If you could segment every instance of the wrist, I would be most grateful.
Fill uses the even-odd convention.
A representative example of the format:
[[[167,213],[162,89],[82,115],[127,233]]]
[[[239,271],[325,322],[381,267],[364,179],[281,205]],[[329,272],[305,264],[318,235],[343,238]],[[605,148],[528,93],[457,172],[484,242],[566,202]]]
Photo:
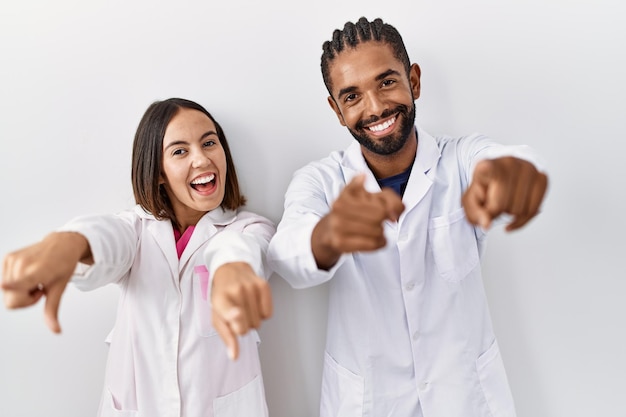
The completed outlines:
[[[313,230],[311,237],[311,248],[314,258],[319,269],[328,270],[334,266],[341,256],[341,253],[335,250],[329,237],[329,233],[325,233],[324,223],[325,225],[326,218],[320,220]]]

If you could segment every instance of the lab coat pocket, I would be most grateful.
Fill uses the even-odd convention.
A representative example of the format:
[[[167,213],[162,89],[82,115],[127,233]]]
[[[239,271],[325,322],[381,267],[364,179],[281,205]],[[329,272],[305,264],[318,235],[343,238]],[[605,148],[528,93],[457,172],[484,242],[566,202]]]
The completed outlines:
[[[460,208],[449,215],[433,218],[429,222],[428,238],[436,266],[441,277],[448,282],[461,282],[479,263],[479,254],[477,241],[473,226],[466,221],[464,209]]]
[[[494,341],[487,351],[482,354],[476,361],[476,367],[481,387],[488,407],[491,413],[495,417],[515,417],[515,413],[514,402],[510,391],[504,366],[500,353],[497,341]]]
[[[322,409],[320,411],[320,417],[354,417],[363,415],[364,387],[364,381],[362,377],[354,373],[343,367],[332,358],[327,351],[325,354],[321,398]]]
[[[208,270],[205,265],[194,266],[193,277],[193,286],[194,310],[196,326],[199,334],[202,337],[208,337],[213,336],[217,333],[211,322],[212,318],[211,303],[209,298],[210,294],[209,287],[210,283]]]
[[[239,389],[224,396],[216,398],[213,402],[213,409],[214,417],[267,417],[268,413],[261,376],[259,374],[251,381]]]
[[[138,411],[134,410],[122,410],[120,405],[113,395],[110,390],[106,390],[105,397],[103,400],[102,405],[98,417],[138,417]]]

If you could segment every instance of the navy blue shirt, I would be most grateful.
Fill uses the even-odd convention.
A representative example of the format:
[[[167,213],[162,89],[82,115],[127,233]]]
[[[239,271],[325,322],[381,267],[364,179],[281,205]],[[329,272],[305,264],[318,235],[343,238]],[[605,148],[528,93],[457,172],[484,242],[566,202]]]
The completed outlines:
[[[379,185],[381,188],[386,187],[392,188],[396,193],[402,197],[406,187],[411,171],[413,164],[411,164],[405,171],[399,174],[389,177],[377,180]]]

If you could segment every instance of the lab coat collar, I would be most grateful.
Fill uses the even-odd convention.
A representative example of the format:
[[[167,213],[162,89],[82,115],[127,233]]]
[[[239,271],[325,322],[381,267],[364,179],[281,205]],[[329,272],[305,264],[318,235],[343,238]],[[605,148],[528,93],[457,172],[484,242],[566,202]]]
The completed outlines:
[[[406,206],[413,206],[421,200],[432,184],[432,178],[434,178],[434,171],[441,154],[436,141],[434,137],[429,134],[419,126],[416,125],[418,144],[416,156],[411,173],[403,199]],[[366,163],[362,153],[360,144],[355,139],[345,151],[341,163],[345,182],[348,183],[359,173],[366,173],[366,178],[365,188],[370,192],[380,192],[380,187],[376,179]]]
[[[237,216],[237,211],[226,209],[219,207],[205,214],[196,225],[190,240],[189,241],[179,260],[177,256],[172,223],[167,220],[158,221],[153,215],[144,211],[139,205],[134,209],[141,217],[154,220],[147,228],[154,237],[164,256],[167,260],[173,275],[178,276],[181,271],[194,253],[207,241],[218,232],[217,226],[225,226],[235,221]]]
[[[179,263],[179,271],[183,268],[193,254],[205,243],[218,232],[217,226],[225,226],[235,221],[236,217],[236,211],[225,209],[219,207],[205,214],[196,225],[190,240],[182,254]]]

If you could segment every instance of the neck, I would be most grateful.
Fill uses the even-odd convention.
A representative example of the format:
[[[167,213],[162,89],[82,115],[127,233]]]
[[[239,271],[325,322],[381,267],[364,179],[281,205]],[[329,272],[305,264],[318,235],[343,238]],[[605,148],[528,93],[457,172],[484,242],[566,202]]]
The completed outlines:
[[[191,216],[186,216],[182,219],[180,215],[176,220],[177,221],[172,220],[173,227],[177,228],[182,235],[188,227],[196,225],[200,219],[205,213],[200,213],[199,215]]]
[[[369,167],[377,179],[387,178],[404,172],[408,167],[412,165],[415,159],[418,143],[415,129],[413,129],[408,139],[403,147],[397,152],[391,155],[382,155],[376,154],[362,147],[361,146],[362,153]]]

